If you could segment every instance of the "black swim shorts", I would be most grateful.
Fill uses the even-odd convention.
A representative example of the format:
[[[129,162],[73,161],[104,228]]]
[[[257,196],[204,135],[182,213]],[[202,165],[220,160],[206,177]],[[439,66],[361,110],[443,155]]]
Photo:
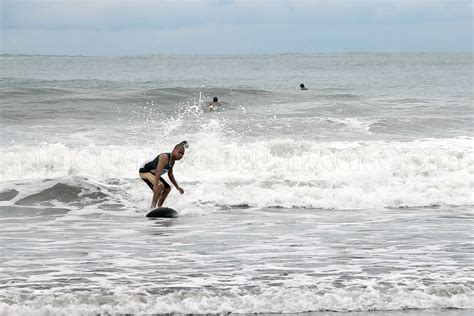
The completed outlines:
[[[150,188],[152,191],[154,186],[153,184],[149,179],[141,178]],[[161,177],[160,176],[160,180],[163,184],[165,189],[170,188],[172,187]],[[151,174],[153,174],[152,172]]]

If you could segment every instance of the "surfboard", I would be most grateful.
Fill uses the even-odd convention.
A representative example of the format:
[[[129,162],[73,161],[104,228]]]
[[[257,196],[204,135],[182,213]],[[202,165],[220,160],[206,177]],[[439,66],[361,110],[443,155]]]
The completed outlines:
[[[170,208],[164,207],[159,207],[161,208],[157,208],[149,212],[146,216],[147,217],[167,218],[174,218],[178,217],[178,213],[174,210]]]

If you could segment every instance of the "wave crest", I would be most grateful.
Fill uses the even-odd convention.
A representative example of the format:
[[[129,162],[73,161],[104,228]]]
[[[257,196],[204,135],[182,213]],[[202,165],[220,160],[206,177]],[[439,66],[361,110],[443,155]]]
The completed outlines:
[[[359,209],[379,207],[416,207],[442,205],[474,205],[473,197],[474,155],[470,138],[424,140],[408,142],[345,142],[321,143],[288,139],[276,139],[245,144],[225,142],[215,138],[202,140],[190,140],[191,146],[183,160],[176,164],[175,175],[187,190],[182,203],[194,204],[199,203],[221,206],[243,205],[259,207],[346,209]],[[0,180],[9,181],[32,178],[70,177],[80,175],[104,183],[109,179],[117,178],[138,185],[138,169],[142,162],[159,153],[156,149],[127,146],[99,146],[91,145],[80,148],[71,148],[61,144],[50,144],[35,148],[27,148],[18,145],[1,148],[0,159],[4,167],[0,172]],[[173,143],[163,148],[171,148]]]

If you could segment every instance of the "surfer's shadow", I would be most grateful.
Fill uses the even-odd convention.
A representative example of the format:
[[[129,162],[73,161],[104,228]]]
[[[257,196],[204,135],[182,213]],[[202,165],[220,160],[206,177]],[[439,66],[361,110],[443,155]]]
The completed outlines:
[[[166,238],[172,235],[168,232],[163,231],[158,228],[151,228],[144,231],[143,232],[144,235],[149,237],[150,238],[154,239],[156,237],[162,238]]]
[[[150,221],[154,222],[152,228],[167,228],[175,226],[175,225],[174,221],[170,219],[156,218],[150,218]]]

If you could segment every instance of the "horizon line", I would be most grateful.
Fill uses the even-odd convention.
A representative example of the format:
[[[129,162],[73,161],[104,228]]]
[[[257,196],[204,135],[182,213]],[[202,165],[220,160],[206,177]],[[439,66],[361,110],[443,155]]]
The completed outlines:
[[[474,53],[474,49],[470,51],[402,51],[398,52],[376,51],[358,51],[336,52],[285,52],[263,53],[154,53],[132,54],[119,54],[115,55],[107,54],[52,54],[36,54],[14,53],[0,53],[0,57],[136,57],[159,56],[185,56],[208,57],[231,56],[245,56],[268,55],[341,55],[350,54],[354,55],[359,54],[363,55],[366,54],[385,54],[389,55],[404,54],[470,54]]]

